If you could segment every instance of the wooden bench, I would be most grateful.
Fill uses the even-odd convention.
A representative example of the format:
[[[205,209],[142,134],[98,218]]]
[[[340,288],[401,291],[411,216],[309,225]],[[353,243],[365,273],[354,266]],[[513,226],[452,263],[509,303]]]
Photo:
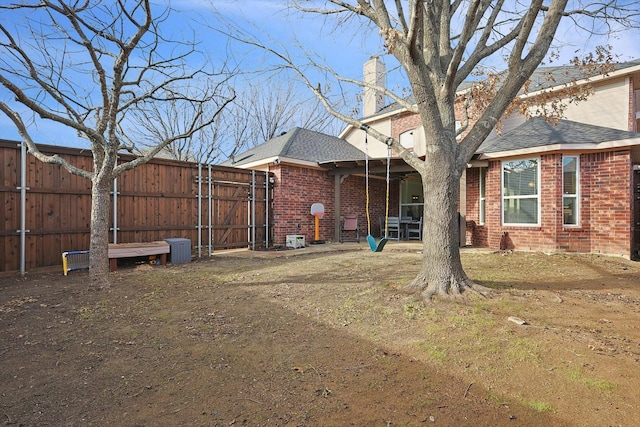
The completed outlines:
[[[125,258],[160,255],[160,261],[161,265],[166,265],[167,259],[167,255],[170,251],[170,244],[164,241],[154,241],[156,242],[140,243],[131,243],[109,244],[108,253],[109,262],[111,271],[117,271],[117,258]]]

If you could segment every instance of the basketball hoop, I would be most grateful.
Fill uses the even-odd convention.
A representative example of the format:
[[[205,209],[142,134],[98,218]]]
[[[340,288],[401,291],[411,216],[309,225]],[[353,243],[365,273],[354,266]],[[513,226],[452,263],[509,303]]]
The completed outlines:
[[[309,243],[314,244],[321,244],[325,243],[324,240],[320,240],[319,233],[319,220],[323,217],[325,213],[324,211],[324,207],[322,203],[313,203],[310,210],[311,215],[313,215],[315,219],[315,239]]]

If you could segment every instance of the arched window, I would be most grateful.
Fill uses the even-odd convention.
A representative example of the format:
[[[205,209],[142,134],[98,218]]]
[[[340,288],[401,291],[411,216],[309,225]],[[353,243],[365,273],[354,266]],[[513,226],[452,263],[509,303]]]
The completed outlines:
[[[414,130],[410,130],[405,132],[401,134],[400,135],[399,141],[401,145],[407,149],[412,150],[413,150],[414,146]]]

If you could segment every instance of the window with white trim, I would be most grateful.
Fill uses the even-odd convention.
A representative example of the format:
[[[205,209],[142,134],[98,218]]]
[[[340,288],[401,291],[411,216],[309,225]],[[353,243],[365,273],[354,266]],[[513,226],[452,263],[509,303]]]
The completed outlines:
[[[568,226],[579,226],[579,156],[563,156],[562,170],[563,174],[563,196],[562,200],[563,212],[563,225]]]
[[[540,186],[539,159],[523,159],[502,162],[502,223],[506,225],[540,225],[540,196],[539,188]]]
[[[456,139],[460,139],[462,138],[462,134],[461,133],[459,134],[458,132],[459,130],[462,126],[462,122],[458,120],[456,120],[455,123]]]
[[[413,149],[414,147],[414,140],[413,135],[414,131],[412,129],[411,131],[407,131],[402,133],[399,137],[399,141],[402,146],[407,149]]]
[[[479,170],[480,177],[479,175],[479,224],[484,225],[486,218],[486,200],[485,196],[486,180],[486,176],[487,168],[481,167]]]

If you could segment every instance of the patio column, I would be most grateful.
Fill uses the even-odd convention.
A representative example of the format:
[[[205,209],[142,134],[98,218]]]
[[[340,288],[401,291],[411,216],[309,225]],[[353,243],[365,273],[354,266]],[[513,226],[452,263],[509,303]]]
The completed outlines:
[[[340,237],[339,235],[340,227],[341,198],[340,189],[340,185],[342,176],[339,173],[334,176],[334,204],[335,208],[334,217],[334,242],[339,241]]]

